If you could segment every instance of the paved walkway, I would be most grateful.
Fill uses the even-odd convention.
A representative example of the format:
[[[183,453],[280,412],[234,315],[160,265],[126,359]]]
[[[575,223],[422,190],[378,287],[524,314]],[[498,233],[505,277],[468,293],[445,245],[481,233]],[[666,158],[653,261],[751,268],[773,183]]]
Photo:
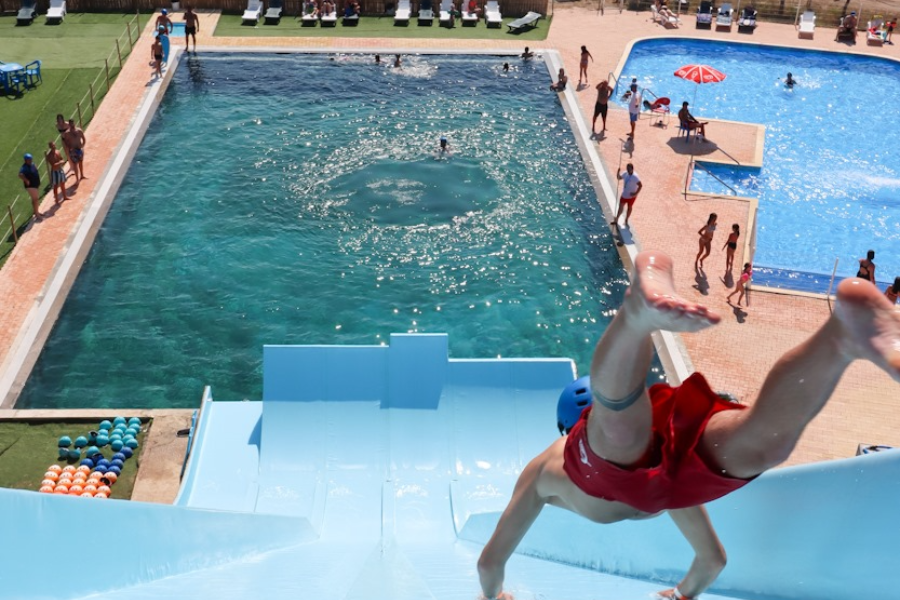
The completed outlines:
[[[830,314],[826,301],[819,297],[754,291],[750,309],[733,312],[725,302],[724,255],[717,251],[709,259],[708,280],[698,280],[691,268],[697,245],[695,233],[710,212],[718,212],[720,224],[739,222],[746,233],[752,205],[741,200],[681,195],[689,157],[677,139],[677,125],[664,129],[640,121],[634,145],[625,156],[633,162],[646,183],[631,224],[641,248],[662,250],[674,256],[678,266],[677,285],[687,296],[704,302],[725,315],[724,323],[711,330],[683,337],[695,368],[705,373],[716,388],[729,391],[752,404],[766,373],[778,356],[808,336]],[[30,227],[0,273],[0,366],[9,358],[67,247],[93,188],[120,145],[142,99],[157,88],[149,85],[149,23],[133,54],[88,128],[86,179],[73,200],[64,203],[52,217]],[[753,35],[696,30],[689,15],[680,29],[665,30],[651,22],[648,13],[606,11],[602,16],[593,8],[557,4],[548,40],[528,43],[533,49],[551,48],[560,52],[568,73],[578,74],[579,47],[586,43],[596,60],[590,67],[591,85],[619,68],[628,44],[636,38],[665,36],[711,38],[847,51],[847,46],[833,42],[834,30],[818,26],[814,40],[799,40],[793,27],[762,22]],[[859,442],[900,445],[900,412],[895,408],[898,386],[872,367],[858,363],[847,372],[834,399],[810,427],[789,463],[798,463],[853,455]],[[388,51],[413,48],[423,50],[460,49],[521,51],[522,41],[316,38],[213,38],[217,13],[202,13],[199,40],[201,58],[204,49],[264,47]],[[709,130],[713,151],[748,157],[757,153],[756,126],[718,123]],[[624,110],[610,110],[608,135],[596,143],[609,171],[614,172],[619,163],[628,126]],[[870,47],[860,44],[851,51],[900,58],[900,46]],[[595,95],[591,86],[576,91],[584,115],[590,121]],[[279,27],[300,27],[287,18]],[[735,264],[744,263],[740,249]]]

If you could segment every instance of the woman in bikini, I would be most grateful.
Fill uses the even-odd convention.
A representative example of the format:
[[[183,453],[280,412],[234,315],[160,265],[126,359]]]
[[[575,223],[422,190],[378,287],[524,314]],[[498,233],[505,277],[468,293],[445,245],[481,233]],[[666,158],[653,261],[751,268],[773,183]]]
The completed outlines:
[[[733,269],[733,262],[734,256],[737,246],[737,241],[740,235],[739,224],[736,223],[732,225],[732,231],[729,235],[723,249],[727,248],[726,255],[726,271],[731,272]]]
[[[874,250],[868,250],[866,259],[859,259],[859,268],[856,277],[868,280],[875,283],[875,269],[876,267],[873,261],[875,254]]]
[[[583,76],[585,83],[587,83],[588,79],[587,69],[589,60],[593,62],[593,57],[584,45],[581,48],[580,68],[579,77],[579,83],[580,85]]]
[[[752,267],[751,263],[745,263],[745,264],[740,277],[733,292],[727,296],[727,302],[731,305],[731,299],[735,294],[739,294],[737,306],[741,306],[741,300],[745,297],[746,286],[752,277]]]
[[[892,304],[896,304],[899,296],[900,296],[900,277],[896,277],[892,285],[891,285],[886,288],[884,293],[887,298]]]
[[[699,238],[699,250],[695,260],[695,266],[703,267],[703,260],[708,257],[711,251],[711,243],[716,229],[717,213],[711,213],[706,224],[698,231]]]

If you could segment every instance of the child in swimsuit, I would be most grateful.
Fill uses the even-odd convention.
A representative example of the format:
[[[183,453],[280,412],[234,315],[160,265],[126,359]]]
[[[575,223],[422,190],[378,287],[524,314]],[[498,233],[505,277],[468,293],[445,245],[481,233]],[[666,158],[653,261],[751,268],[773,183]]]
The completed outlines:
[[[711,213],[706,224],[697,232],[700,236],[699,245],[699,250],[694,263],[703,268],[703,260],[708,257],[711,251],[711,243],[716,229],[717,213]]]
[[[593,57],[584,45],[581,48],[580,68],[579,77],[579,83],[580,85],[583,75],[585,83],[587,83],[588,79],[587,71],[589,59],[593,62]]]
[[[860,265],[856,277],[868,280],[874,283],[875,281],[875,265],[873,261],[875,256],[874,250],[868,250],[866,259],[860,259],[859,262]]]
[[[744,297],[745,293],[745,288],[752,277],[752,267],[751,263],[745,263],[743,270],[734,290],[732,293],[727,296],[728,303],[731,304],[731,299],[735,294],[739,294],[737,306],[741,306],[741,301]]]
[[[729,235],[723,249],[727,248],[726,255],[726,271],[730,272],[733,268],[733,262],[734,256],[737,246],[737,241],[740,235],[739,224],[735,223],[732,227],[732,231]]]
[[[900,296],[900,277],[896,277],[892,285],[888,286],[885,290],[885,295],[892,304],[896,304],[899,296]]]

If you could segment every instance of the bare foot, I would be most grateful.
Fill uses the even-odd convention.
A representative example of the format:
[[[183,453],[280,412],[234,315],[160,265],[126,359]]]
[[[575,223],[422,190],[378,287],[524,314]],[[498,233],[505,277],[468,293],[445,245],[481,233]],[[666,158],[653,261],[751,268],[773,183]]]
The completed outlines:
[[[650,331],[659,329],[682,332],[698,331],[719,322],[720,316],[701,305],[684,299],[676,294],[672,277],[673,265],[671,258],[661,253],[642,252],[636,257],[634,278],[626,296],[625,305],[628,311],[628,316],[634,318],[633,323]]]
[[[850,359],[864,359],[872,362],[884,370],[894,379],[900,381],[900,311],[894,308],[879,290],[869,282],[852,278],[842,281],[837,290],[838,301],[831,319],[838,327],[835,333],[840,350]]]

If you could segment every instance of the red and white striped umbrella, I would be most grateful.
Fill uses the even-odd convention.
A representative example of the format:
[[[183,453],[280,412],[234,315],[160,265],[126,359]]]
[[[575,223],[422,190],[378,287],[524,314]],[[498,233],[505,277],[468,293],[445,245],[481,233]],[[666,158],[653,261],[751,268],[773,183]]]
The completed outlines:
[[[675,71],[674,76],[700,84],[711,83],[717,83],[722,81],[726,78],[725,74],[707,65],[686,65]]]

